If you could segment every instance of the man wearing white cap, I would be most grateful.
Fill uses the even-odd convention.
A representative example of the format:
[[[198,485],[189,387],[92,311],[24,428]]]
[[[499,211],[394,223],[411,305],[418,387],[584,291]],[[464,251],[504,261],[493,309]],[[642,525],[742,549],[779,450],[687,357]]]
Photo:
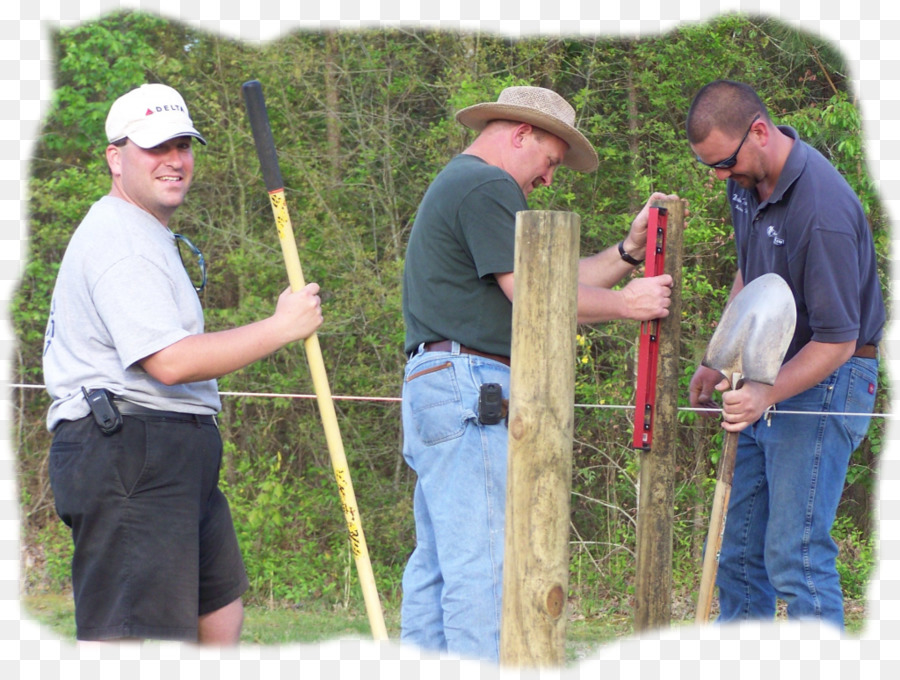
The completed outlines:
[[[72,530],[74,546],[72,569],[78,639],[85,640],[136,638],[173,639],[230,645],[239,641],[243,615],[241,596],[248,585],[228,506],[217,484],[222,444],[214,417],[220,408],[216,379],[312,333],[323,323],[316,283],[297,292],[283,291],[271,316],[246,326],[205,334],[200,300],[180,257],[175,234],[167,226],[171,216],[184,200],[193,175],[192,140],[207,143],[194,127],[182,97],[171,87],[150,83],[121,96],[111,107],[106,124],[106,158],[112,178],[110,193],[95,203],[73,234],[61,264],[53,295],[45,340],[43,368],[51,403],[46,424],[53,433],[49,466],[57,513]]]
[[[409,240],[404,273],[403,304],[408,360],[403,387],[404,458],[417,475],[414,503],[417,543],[403,576],[402,639],[428,649],[444,650],[470,657],[498,660],[506,484],[507,429],[502,420],[478,411],[482,385],[499,385],[502,396],[508,397],[514,274],[515,213],[527,209],[527,196],[537,187],[549,185],[560,164],[579,171],[594,171],[598,165],[597,154],[588,140],[574,127],[575,110],[554,91],[533,87],[505,88],[497,101],[468,107],[457,114],[457,121],[480,133],[462,154],[452,159],[432,183],[421,202]],[[592,323],[616,319],[648,320],[668,315],[671,276],[634,279],[619,291],[610,289],[637,266],[647,240],[648,202],[621,243],[580,262],[577,306],[579,322]]]

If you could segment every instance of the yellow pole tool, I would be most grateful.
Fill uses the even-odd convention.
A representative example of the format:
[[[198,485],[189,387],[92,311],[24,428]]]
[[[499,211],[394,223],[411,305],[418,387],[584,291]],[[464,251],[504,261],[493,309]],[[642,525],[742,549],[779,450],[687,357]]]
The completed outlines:
[[[350,543],[356,564],[373,638],[379,640],[388,640],[386,628],[346,458],[318,338],[315,333],[305,340],[305,349],[333,468],[350,537]],[[268,191],[291,288],[296,291],[306,287],[284,193],[284,186],[260,81],[252,80],[241,85],[265,184]]]

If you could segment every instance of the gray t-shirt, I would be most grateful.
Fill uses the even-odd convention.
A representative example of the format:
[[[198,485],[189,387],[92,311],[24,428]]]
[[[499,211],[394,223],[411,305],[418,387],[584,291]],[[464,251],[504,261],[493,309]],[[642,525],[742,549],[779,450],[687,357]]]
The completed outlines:
[[[181,261],[173,233],[149,213],[119,198],[105,196],[94,204],[72,236],[58,272],[45,338],[43,362],[44,379],[52,401],[46,423],[51,431],[60,420],[75,420],[90,414],[81,389],[106,388],[116,395],[152,409],[213,415],[221,409],[216,380],[167,386],[152,378],[137,362],[188,336],[204,331],[202,306]]]
[[[441,340],[454,340],[473,349],[505,356],[510,356],[512,307],[493,275],[513,271],[516,212],[528,209],[524,193],[509,173],[474,156],[463,154],[452,159],[431,184],[421,202],[408,243],[404,272],[403,309],[406,330],[405,351],[412,352],[420,343]]]

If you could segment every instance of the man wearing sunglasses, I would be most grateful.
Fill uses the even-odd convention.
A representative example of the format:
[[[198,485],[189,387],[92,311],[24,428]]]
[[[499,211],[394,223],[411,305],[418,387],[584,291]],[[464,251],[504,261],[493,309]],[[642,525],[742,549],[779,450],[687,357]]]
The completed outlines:
[[[72,528],[74,547],[72,570],[78,640],[149,638],[232,644],[239,640],[243,615],[241,596],[248,584],[227,502],[217,485],[222,446],[215,418],[220,408],[216,379],[262,358],[289,343],[309,336],[323,323],[317,284],[282,293],[271,316],[249,325],[213,333],[204,332],[203,314],[196,285],[187,274],[175,236],[167,225],[190,188],[194,164],[192,143],[207,143],[195,129],[181,94],[165,85],[151,84],[133,90],[114,101],[105,124],[109,144],[105,152],[111,176],[111,191],[94,204],[72,236],[58,273],[45,340],[43,372],[52,401],[46,423],[54,435],[48,465],[58,515]],[[186,243],[202,267],[206,267],[195,245]]]
[[[790,619],[817,618],[843,629],[843,601],[836,565],[837,548],[830,535],[851,454],[865,436],[874,404],[878,369],[878,349],[885,318],[872,237],[863,208],[849,185],[820,153],[798,138],[793,128],[774,125],[756,91],[741,82],[715,81],[702,88],[694,99],[687,120],[687,138],[698,161],[714,170],[717,179],[726,180],[739,264],[731,296],[752,280],[771,271],[781,276],[791,288],[797,306],[797,327],[774,387],[747,381],[741,388],[723,393],[724,430],[741,433],[718,571],[720,621],[774,618],[777,597],[786,601]],[[700,366],[690,382],[690,401],[693,406],[712,406],[712,391],[728,389],[719,372]]]

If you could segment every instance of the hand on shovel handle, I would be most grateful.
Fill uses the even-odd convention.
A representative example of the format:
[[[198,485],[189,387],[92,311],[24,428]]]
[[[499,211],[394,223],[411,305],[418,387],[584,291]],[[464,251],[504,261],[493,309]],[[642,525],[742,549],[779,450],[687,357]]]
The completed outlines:
[[[709,410],[700,414],[705,417],[719,417],[721,413],[721,406],[713,400],[712,396],[716,389],[717,384],[721,384],[722,375],[719,371],[700,365],[692,376],[689,387],[689,400],[691,407]]]
[[[774,403],[773,394],[774,387],[763,383],[751,381],[741,383],[738,388],[723,395],[723,408],[725,417],[722,427],[729,432],[740,432],[760,419]]]

